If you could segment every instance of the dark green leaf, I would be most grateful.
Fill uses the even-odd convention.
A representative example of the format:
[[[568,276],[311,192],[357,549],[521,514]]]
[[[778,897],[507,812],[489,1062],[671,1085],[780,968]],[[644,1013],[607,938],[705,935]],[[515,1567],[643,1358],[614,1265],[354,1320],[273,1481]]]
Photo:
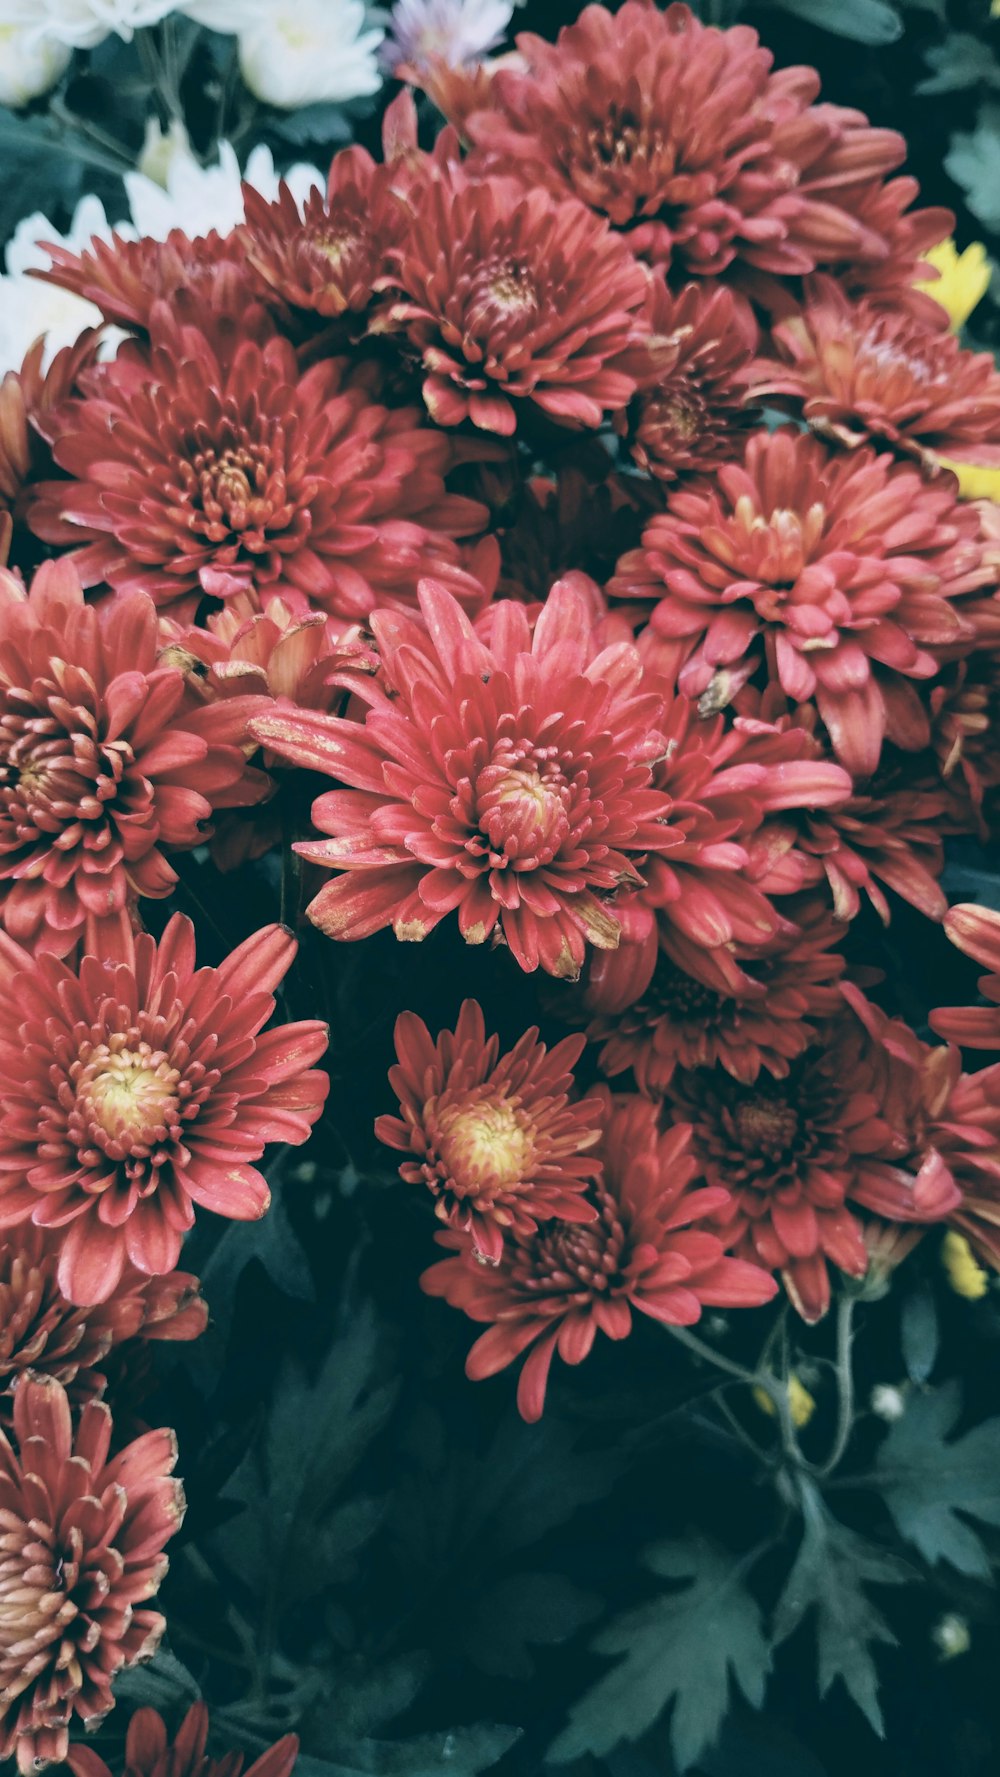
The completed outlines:
[[[772,5],[822,29],[857,42],[872,45],[884,45],[896,42],[903,34],[903,24],[897,10],[883,0],[771,0]]]
[[[124,1670],[115,1680],[115,1699],[118,1704],[125,1704],[131,1709],[149,1706],[163,1712],[172,1712],[200,1699],[199,1687],[189,1670],[167,1647],[161,1646],[152,1660]]]
[[[659,1543],[645,1553],[645,1564],[656,1574],[672,1581],[688,1581],[683,1590],[670,1590],[616,1619],[594,1642],[595,1651],[623,1656],[572,1708],[568,1724],[551,1749],[549,1757],[561,1763],[590,1752],[600,1757],[623,1740],[636,1740],[646,1732],[672,1701],[671,1744],[678,1768],[686,1771],[716,1739],[728,1707],[732,1677],[755,1708],[762,1704],[771,1661],[758,1606],[743,1581],[749,1561],[737,1562],[729,1553],[693,1537],[684,1543]]]
[[[901,1534],[914,1545],[930,1564],[944,1559],[964,1574],[984,1579],[990,1578],[990,1562],[980,1539],[960,1514],[965,1514],[987,1524],[1000,1526],[1000,1417],[988,1421],[948,1442],[961,1413],[961,1392],[958,1383],[952,1383],[912,1398],[903,1417],[891,1426],[879,1450],[876,1462],[878,1485]]]
[[[359,1743],[341,1756],[337,1747],[332,1748],[330,1760],[304,1756],[299,1758],[295,1777],[442,1777],[443,1772],[452,1777],[475,1777],[491,1768],[516,1740],[520,1730],[509,1726],[478,1724],[442,1732],[427,1734],[396,1742],[368,1740]]]
[[[913,1382],[923,1385],[930,1378],[937,1357],[939,1338],[938,1318],[933,1293],[928,1284],[924,1283],[910,1290],[903,1300],[901,1311],[901,1351],[908,1375]]]
[[[776,1608],[773,1631],[776,1646],[789,1637],[810,1612],[815,1612],[819,1694],[824,1697],[838,1676],[877,1734],[884,1732],[878,1697],[878,1677],[870,1648],[877,1643],[893,1645],[896,1639],[864,1589],[866,1584],[893,1585],[913,1576],[905,1564],[832,1518],[818,1495],[810,1490],[806,1497],[805,1528],[796,1561]]]
[[[298,147],[314,144],[339,144],[349,141],[352,133],[350,122],[339,105],[324,102],[310,105],[281,115],[272,120],[272,128],[282,139]]]
[[[469,1648],[476,1665],[489,1674],[520,1679],[531,1678],[535,1668],[528,1646],[554,1645],[569,1639],[576,1631],[600,1613],[603,1601],[561,1574],[524,1572],[506,1576],[480,1594],[469,1632]]]

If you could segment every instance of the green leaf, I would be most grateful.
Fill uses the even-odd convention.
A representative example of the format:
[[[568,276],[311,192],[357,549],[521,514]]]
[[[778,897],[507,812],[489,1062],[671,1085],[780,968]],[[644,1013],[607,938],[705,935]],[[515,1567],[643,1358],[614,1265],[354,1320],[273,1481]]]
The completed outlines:
[[[335,1342],[314,1381],[291,1360],[281,1370],[263,1440],[243,1460],[226,1493],[246,1508],[213,1533],[213,1544],[232,1571],[262,1598],[267,1597],[281,1610],[302,1602],[339,1579],[351,1557],[373,1533],[381,1519],[382,1503],[364,1494],[344,1502],[337,1497],[388,1416],[396,1389],[378,1382],[381,1353],[372,1311],[363,1309],[346,1335]]]
[[[884,1735],[875,1665],[870,1648],[877,1643],[895,1645],[895,1637],[864,1589],[866,1584],[893,1585],[912,1577],[912,1572],[899,1560],[832,1518],[812,1488],[805,1496],[805,1527],[798,1555],[776,1608],[773,1629],[775,1646],[789,1637],[811,1611],[815,1611],[819,1695],[824,1698],[838,1676],[877,1734]]]
[[[504,1725],[477,1724],[394,1742],[369,1740],[357,1743],[340,1757],[335,1747],[329,1760],[300,1755],[296,1768],[296,1777],[442,1777],[443,1772],[452,1777],[475,1777],[491,1768],[519,1736],[520,1729]]]
[[[638,1740],[672,1701],[671,1746],[679,1770],[686,1771],[716,1739],[729,1705],[732,1676],[752,1706],[761,1707],[771,1660],[758,1605],[743,1582],[751,1557],[737,1563],[729,1553],[695,1537],[682,1543],[660,1543],[645,1552],[644,1563],[661,1578],[687,1583],[683,1590],[673,1589],[618,1617],[594,1642],[596,1652],[624,1656],[572,1707],[568,1724],[550,1749],[549,1758],[565,1763],[588,1752],[601,1757],[623,1740]]]
[[[981,37],[961,32],[952,32],[942,44],[926,49],[925,59],[932,71],[932,76],[916,84],[915,92],[926,95],[970,89],[980,85],[1000,87],[1000,67],[990,49]]]
[[[775,7],[820,28],[853,41],[870,45],[885,45],[898,41],[903,33],[903,24],[897,10],[883,0],[803,0],[770,0]]]
[[[971,134],[956,133],[944,158],[944,167],[949,176],[964,190],[968,209],[990,229],[1000,228],[1000,106],[993,104],[980,107],[975,129]]]
[[[559,1573],[523,1572],[503,1577],[479,1595],[469,1630],[469,1652],[476,1665],[487,1674],[519,1679],[530,1679],[535,1668],[528,1646],[556,1645],[570,1638],[578,1629],[601,1613],[602,1600]]]
[[[169,1713],[198,1700],[201,1694],[197,1683],[187,1667],[165,1646],[161,1645],[153,1659],[122,1671],[115,1679],[114,1693],[117,1704],[126,1704],[131,1709],[147,1706]]]
[[[901,1535],[914,1545],[929,1563],[946,1560],[963,1574],[986,1580],[991,1577],[990,1561],[980,1539],[960,1514],[1000,1527],[1000,1417],[988,1421],[948,1442],[961,1413],[961,1392],[958,1382],[912,1397],[902,1418],[891,1426],[879,1449],[875,1466],[876,1481]]]
[[[927,1382],[933,1370],[937,1355],[939,1342],[939,1324],[933,1292],[928,1284],[923,1283],[904,1297],[901,1310],[901,1349],[908,1376],[914,1382],[921,1385]]]

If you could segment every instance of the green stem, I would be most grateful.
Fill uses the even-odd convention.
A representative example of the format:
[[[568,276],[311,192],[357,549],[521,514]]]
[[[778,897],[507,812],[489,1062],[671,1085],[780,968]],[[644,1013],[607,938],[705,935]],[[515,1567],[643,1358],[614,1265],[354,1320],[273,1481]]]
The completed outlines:
[[[842,1459],[850,1439],[854,1414],[854,1390],[852,1364],[852,1325],[856,1297],[845,1293],[840,1299],[837,1306],[835,1371],[837,1383],[838,1403],[837,1424],[833,1442],[827,1460],[815,1470],[817,1477],[824,1478],[832,1474]]]

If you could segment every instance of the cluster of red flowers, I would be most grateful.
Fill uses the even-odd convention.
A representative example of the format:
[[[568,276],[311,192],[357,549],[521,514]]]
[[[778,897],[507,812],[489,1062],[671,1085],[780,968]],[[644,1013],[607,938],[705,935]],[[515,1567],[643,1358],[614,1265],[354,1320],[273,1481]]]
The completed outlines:
[[[505,1053],[474,998],[441,1033],[403,1009],[391,1082],[400,1110],[376,1125],[407,1183],[430,1191],[446,1256],[422,1284],[484,1327],[467,1360],[474,1379],[524,1358],[517,1398],[525,1418],[541,1414],[553,1353],[572,1365],[644,1316],[687,1327],[709,1307],[762,1306],[783,1287],[805,1320],[819,1320],[843,1279],[863,1278],[887,1222],[907,1245],[947,1220],[1000,1270],[1000,1062],[965,1074],[959,1049],[1000,1048],[1000,916],[958,907],[945,920],[953,942],[987,964],[986,1007],[936,1012],[930,1044],[865,996],[882,990],[859,959],[871,906],[888,923],[897,896],[940,922],[944,836],[996,833],[1000,515],[963,497],[952,464],[1000,464],[1000,374],[952,334],[923,257],[950,229],[945,212],[915,209],[900,138],[819,97],[813,70],[777,71],[751,29],[704,26],[683,6],[628,0],[615,14],[591,4],[553,46],[529,35],[494,72],[431,71],[427,89],[448,120],[431,151],[419,149],[411,95],[389,107],[382,161],[349,147],[304,206],[247,191],[246,222],[226,238],[96,242],[80,255],[54,248],[48,279],[85,297],[126,336],[113,353],[91,332],[43,373],[39,348],[0,393],[0,955],[9,1018],[0,1039],[0,1511],[0,1746],[27,1770],[66,1755],[68,1723],[110,1708],[113,1672],[150,1649],[162,1623],[147,1610],[180,1509],[169,1434],[152,1431],[109,1457],[116,1360],[123,1345],[196,1337],[207,1317],[196,1279],[176,1269],[197,1208],[239,1221],[266,1212],[265,1147],[306,1141],[325,1103],[322,1022],[271,1022],[297,939],[275,923],[200,968],[189,918],[154,919],[199,846],[225,871],[293,841],[314,889],[307,916],[329,940],[423,940],[443,925],[541,981],[540,1013],[574,1030],[551,1045],[526,1029]],[[204,1769],[205,1718],[193,1711],[173,1748],[148,1711],[133,1719],[127,1760],[144,1777]],[[295,1750],[282,1743],[253,1770],[285,1777]],[[76,1777],[106,1777],[95,1755],[72,1751]]]

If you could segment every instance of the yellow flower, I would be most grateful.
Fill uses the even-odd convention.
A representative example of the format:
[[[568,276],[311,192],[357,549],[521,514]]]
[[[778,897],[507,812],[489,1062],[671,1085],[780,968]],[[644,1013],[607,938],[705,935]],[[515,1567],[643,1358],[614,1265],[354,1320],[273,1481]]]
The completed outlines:
[[[992,269],[983,243],[973,242],[959,255],[951,237],[926,252],[924,261],[939,271],[939,278],[932,281],[917,280],[915,287],[927,293],[947,310],[953,331],[958,332],[984,295],[990,282]]]
[[[791,1418],[795,1427],[802,1428],[808,1424],[815,1410],[816,1401],[794,1373],[789,1378],[787,1392]],[[755,1403],[761,1411],[773,1418],[777,1409],[771,1396],[764,1388],[756,1387],[752,1390]]]
[[[1000,504],[1000,469],[965,463],[959,463],[942,456],[938,460],[941,467],[948,469],[957,477],[959,485],[959,497],[965,499],[988,499]]]
[[[967,1239],[954,1231],[947,1231],[942,1246],[942,1259],[951,1288],[961,1296],[969,1300],[979,1300],[986,1294],[989,1284],[987,1272],[976,1261]]]

